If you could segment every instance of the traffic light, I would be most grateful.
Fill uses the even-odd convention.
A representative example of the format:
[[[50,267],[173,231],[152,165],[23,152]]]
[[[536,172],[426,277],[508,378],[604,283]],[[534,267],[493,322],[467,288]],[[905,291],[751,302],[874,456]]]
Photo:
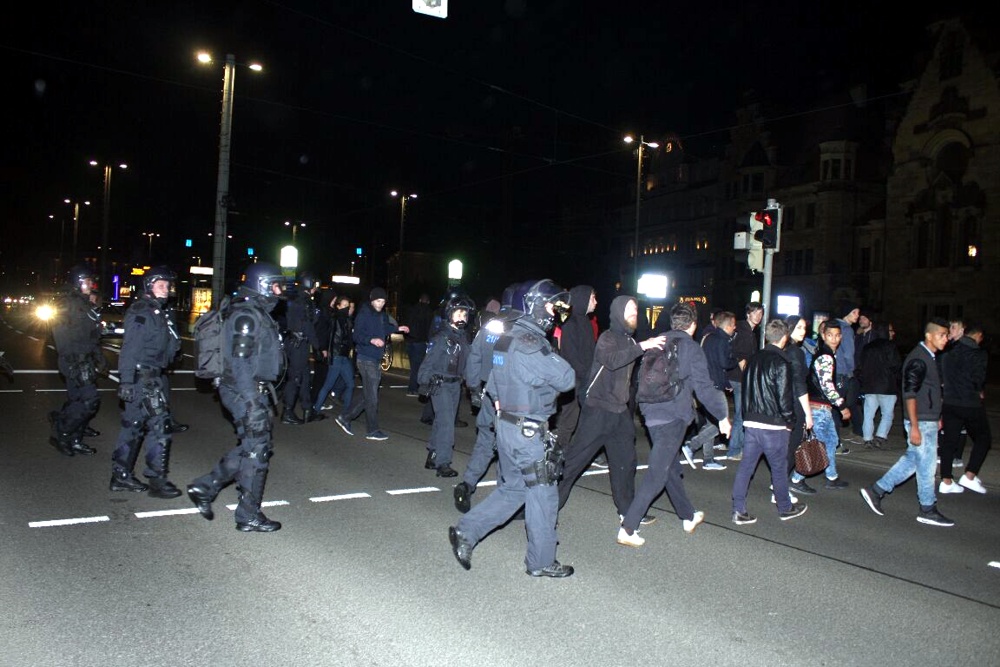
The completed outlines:
[[[763,271],[763,250],[760,238],[763,225],[758,212],[750,212],[737,218],[737,224],[748,229],[736,233],[734,237],[734,249],[742,252],[738,253],[737,259],[746,263],[751,271]]]
[[[755,214],[760,224],[759,239],[763,248],[770,248],[778,251],[780,235],[780,208],[769,208]]]

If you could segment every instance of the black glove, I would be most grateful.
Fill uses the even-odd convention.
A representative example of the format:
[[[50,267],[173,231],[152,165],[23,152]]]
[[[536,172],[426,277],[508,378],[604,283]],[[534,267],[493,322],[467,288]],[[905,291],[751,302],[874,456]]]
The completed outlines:
[[[134,384],[130,383],[120,383],[118,391],[118,397],[125,402],[130,403],[136,400],[138,393]]]

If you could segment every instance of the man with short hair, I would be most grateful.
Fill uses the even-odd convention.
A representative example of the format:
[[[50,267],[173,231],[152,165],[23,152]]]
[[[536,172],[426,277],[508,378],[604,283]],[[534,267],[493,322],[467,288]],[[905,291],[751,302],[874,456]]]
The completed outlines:
[[[845,313],[842,317],[835,319],[840,325],[842,337],[840,345],[837,349],[836,360],[837,376],[835,380],[838,390],[844,397],[847,406],[853,415],[859,418],[861,411],[858,407],[858,400],[860,393],[858,382],[855,377],[856,357],[855,333],[853,327],[858,323],[860,316],[860,307],[849,301],[841,307],[841,312]],[[843,443],[861,444],[861,440],[853,435],[841,437],[837,453],[844,455],[849,454],[851,450]],[[861,421],[848,416],[844,418],[858,434],[861,435]],[[841,424],[837,423],[838,431]],[[856,428],[853,422],[857,421]]]
[[[353,435],[350,423],[365,411],[367,426],[366,439],[376,441],[388,440],[388,436],[378,426],[378,394],[382,371],[380,366],[386,342],[386,338],[396,331],[408,333],[410,329],[406,326],[395,327],[384,310],[387,294],[383,288],[376,287],[371,290],[368,302],[363,305],[355,320],[352,335],[356,346],[355,351],[358,371],[362,379],[363,389],[360,400],[356,395],[352,405],[345,405],[343,413],[335,418],[335,423],[348,435]]]
[[[728,394],[734,390],[727,374],[738,366],[733,354],[732,343],[736,328],[736,315],[728,311],[721,311],[713,316],[713,326],[700,341],[704,351],[710,376],[716,389]],[[714,446],[716,438],[714,437],[704,443],[703,450],[703,470],[718,471],[725,470],[726,466],[714,459]]]
[[[807,505],[791,502],[788,489],[787,467],[788,435],[795,421],[792,369],[782,352],[788,340],[788,328],[784,321],[777,319],[769,322],[765,328],[766,346],[748,363],[744,377],[742,400],[745,430],[744,453],[735,477],[732,496],[733,522],[738,525],[754,524],[757,519],[747,511],[747,498],[750,481],[762,455],[766,458],[771,474],[773,492],[780,520],[786,521],[806,513]]]
[[[954,526],[954,522],[940,513],[937,508],[934,484],[938,433],[941,415],[942,395],[941,378],[938,366],[937,355],[946,345],[948,337],[948,321],[936,319],[926,324],[923,341],[916,346],[905,359],[902,372],[902,391],[904,402],[904,428],[907,434],[907,450],[887,472],[871,486],[860,489],[860,494],[874,513],[883,516],[882,501],[885,495],[916,474],[919,509],[917,521],[925,524],[946,527]]]
[[[810,412],[812,416],[815,436],[826,446],[829,463],[825,471],[826,480],[825,489],[836,490],[846,488],[848,483],[839,479],[836,467],[835,453],[839,441],[835,419],[849,419],[851,412],[836,383],[838,358],[835,351],[840,348],[842,337],[841,324],[837,318],[826,322],[807,377]],[[796,470],[791,477],[793,488],[805,478]]]
[[[991,446],[991,430],[983,402],[987,373],[988,353],[981,347],[984,336],[982,327],[974,322],[964,326],[964,335],[958,340],[947,354],[942,355],[943,397],[942,419],[943,425],[940,444],[940,480],[939,493],[961,493],[965,488],[984,495],[987,490],[977,476]],[[953,462],[964,432],[973,440],[973,446],[968,465],[957,483],[953,483]]]
[[[732,350],[737,363],[736,367],[728,371],[727,376],[733,389],[734,417],[727,455],[728,460],[739,461],[742,457],[743,442],[742,387],[742,374],[748,362],[756,353],[759,346],[756,331],[763,316],[763,306],[758,302],[752,302],[746,305],[746,318],[737,324],[732,342]]]

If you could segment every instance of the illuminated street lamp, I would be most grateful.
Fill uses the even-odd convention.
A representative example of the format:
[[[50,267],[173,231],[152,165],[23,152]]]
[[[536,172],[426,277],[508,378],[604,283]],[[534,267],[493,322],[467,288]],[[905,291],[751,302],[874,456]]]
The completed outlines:
[[[297,228],[303,228],[307,225],[303,222],[297,222],[285,221],[284,226],[291,228],[292,232],[292,245],[294,246],[296,242],[296,238]]]
[[[400,211],[400,231],[399,250],[401,254],[404,247],[404,231],[405,225],[406,205],[408,200],[418,198],[417,194],[413,193],[406,195],[401,195],[397,190],[392,190],[390,194],[394,198],[399,197],[401,206]]]
[[[74,223],[73,230],[73,251],[72,255],[75,262],[77,254],[78,234],[80,205],[81,203],[86,206],[90,206],[90,201],[74,201],[69,198],[65,198],[64,203],[73,205],[73,219]],[[60,254],[60,259],[62,254],[62,243],[61,241]]]
[[[103,192],[103,215],[101,245],[100,272],[100,283],[102,290],[107,276],[107,253],[109,242],[110,216],[110,205],[111,179],[113,167],[110,163],[103,164],[103,179],[104,183]],[[129,166],[124,163],[118,163],[117,167],[122,170],[126,170]],[[99,161],[93,159],[88,162],[92,166],[101,166]]]
[[[232,54],[227,54],[224,68],[223,92],[219,147],[219,163],[215,209],[215,232],[213,241],[213,262],[212,301],[213,305],[220,303],[225,283],[225,266],[227,211],[229,204],[229,177],[231,142],[231,134],[236,61]],[[205,65],[214,62],[210,54],[203,52],[197,55],[197,60]],[[262,71],[262,66],[256,63],[248,63],[249,69],[258,72]]]
[[[159,237],[160,235],[159,233],[149,232],[143,232],[142,235],[148,238],[148,257],[151,261],[152,257],[152,244],[154,237]]]
[[[644,152],[644,148],[647,147],[654,149],[658,148],[659,144],[655,142],[645,142],[643,137],[640,134],[637,156],[636,193],[635,216],[633,267],[633,281],[637,284],[639,276],[638,271],[639,241],[640,211],[641,198],[642,168]],[[631,144],[636,140],[630,135],[624,137],[624,143]]]

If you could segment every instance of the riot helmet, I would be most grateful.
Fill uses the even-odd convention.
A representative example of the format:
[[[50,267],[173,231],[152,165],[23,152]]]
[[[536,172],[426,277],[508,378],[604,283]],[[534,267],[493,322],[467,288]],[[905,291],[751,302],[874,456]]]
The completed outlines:
[[[284,277],[278,266],[268,262],[255,262],[245,269],[242,287],[245,289],[264,297],[273,297],[277,296],[272,289],[272,285],[276,283],[282,284],[284,281]]]
[[[143,287],[145,293],[154,296],[153,289],[153,284],[157,281],[162,280],[169,281],[168,289],[173,286],[176,281],[177,277],[176,273],[168,267],[164,266],[156,266],[145,272],[143,276]],[[164,302],[167,297],[161,298]]]
[[[443,314],[444,321],[454,328],[459,329],[463,329],[467,327],[475,309],[475,303],[468,295],[457,293],[448,299],[443,310]],[[465,310],[465,320],[453,321],[453,315],[460,310]]]
[[[94,272],[88,267],[84,265],[76,265],[67,272],[66,284],[73,290],[85,294],[89,294],[95,280]]]
[[[314,274],[304,270],[299,277],[299,282],[300,286],[303,291],[308,291],[318,286],[318,281]]]
[[[515,289],[512,298],[512,303],[515,308],[520,307],[525,316],[545,332],[549,332],[554,328],[557,315],[562,316],[568,312],[570,298],[568,292],[549,279],[526,281]],[[547,303],[553,305],[553,313],[549,313],[546,307]]]

